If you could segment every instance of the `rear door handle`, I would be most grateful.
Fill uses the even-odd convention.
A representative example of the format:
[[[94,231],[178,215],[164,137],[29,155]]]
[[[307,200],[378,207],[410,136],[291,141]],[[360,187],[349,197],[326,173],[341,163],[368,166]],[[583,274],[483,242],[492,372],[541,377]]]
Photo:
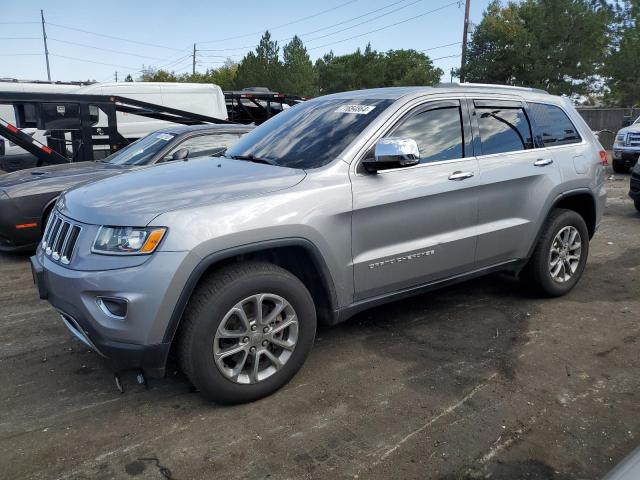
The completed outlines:
[[[534,166],[540,167],[549,165],[553,163],[553,161],[551,158],[547,158],[545,159],[539,159],[534,162]]]
[[[468,172],[456,171],[451,174],[448,178],[450,180],[459,181],[464,180],[470,178],[474,176],[474,172]]]

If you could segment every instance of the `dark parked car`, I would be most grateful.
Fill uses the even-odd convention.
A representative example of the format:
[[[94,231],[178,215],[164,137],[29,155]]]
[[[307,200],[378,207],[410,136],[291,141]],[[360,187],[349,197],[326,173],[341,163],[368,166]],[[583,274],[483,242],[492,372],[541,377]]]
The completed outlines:
[[[212,156],[220,155],[253,127],[245,125],[224,125],[174,126],[152,133],[106,158],[95,162],[82,162],[34,168],[10,173],[0,176],[0,251],[28,250],[35,248],[42,234],[48,215],[60,193],[65,190],[78,185],[161,163],[174,160],[184,160],[189,157]]]
[[[629,196],[633,199],[634,203],[636,209],[640,212],[640,162],[634,166],[631,175]]]

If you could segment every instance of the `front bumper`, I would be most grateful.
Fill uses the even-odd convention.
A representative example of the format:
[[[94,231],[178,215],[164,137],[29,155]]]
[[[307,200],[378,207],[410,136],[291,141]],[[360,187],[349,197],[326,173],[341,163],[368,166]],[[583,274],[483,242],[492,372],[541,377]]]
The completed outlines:
[[[0,251],[8,252],[25,251],[33,251],[37,245],[42,232],[40,219],[26,218],[19,214],[19,210],[12,199],[1,198],[0,201]],[[17,228],[16,225],[23,225],[23,228]]]
[[[131,369],[142,369],[150,376],[162,376],[171,344],[162,341],[170,317],[178,295],[181,290],[179,268],[188,254],[181,252],[157,252],[141,265],[135,267],[100,271],[80,271],[67,268],[53,261],[39,250],[31,259],[32,272],[40,297],[46,299],[59,312],[64,323],[73,334],[103,357],[108,366],[116,371]],[[127,300],[127,312],[124,318],[116,318],[107,314],[99,305],[98,297],[115,297]]]
[[[640,155],[640,148],[634,147],[627,147],[622,145],[618,145],[614,144],[613,149],[613,159],[624,162],[628,166],[633,166],[637,162]]]

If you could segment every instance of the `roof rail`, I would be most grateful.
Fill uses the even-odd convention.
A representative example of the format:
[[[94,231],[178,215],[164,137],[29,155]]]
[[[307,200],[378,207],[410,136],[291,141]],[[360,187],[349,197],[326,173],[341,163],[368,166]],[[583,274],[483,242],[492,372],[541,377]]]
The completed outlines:
[[[548,92],[542,89],[526,87],[515,86],[507,85],[489,84],[481,83],[468,83],[441,83],[436,85],[436,87],[445,87],[449,88],[456,87],[467,87],[472,88],[477,87],[486,88],[501,89],[516,90],[532,92],[548,94]]]

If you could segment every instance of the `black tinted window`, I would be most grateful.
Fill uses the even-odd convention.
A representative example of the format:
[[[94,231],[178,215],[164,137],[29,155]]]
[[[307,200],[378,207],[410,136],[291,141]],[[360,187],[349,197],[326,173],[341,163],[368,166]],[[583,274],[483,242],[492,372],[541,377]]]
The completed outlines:
[[[532,141],[530,125],[523,108],[483,107],[476,107],[482,150],[484,155],[522,150],[532,148]]]
[[[106,158],[105,162],[118,165],[145,165],[152,161],[156,154],[168,145],[175,138],[175,134],[159,132],[151,134],[138,140]]]
[[[420,163],[462,158],[464,154],[461,115],[459,107],[450,107],[424,111],[408,118],[395,128],[389,136],[414,139],[418,145],[420,153]]]
[[[556,106],[545,104],[530,103],[530,110],[537,127],[537,136],[541,139],[544,146],[551,146],[568,144],[581,142],[581,138],[578,133],[577,130],[563,110]]]
[[[281,166],[306,169],[317,168],[332,161],[383,111],[391,104],[393,100],[367,99],[321,99],[301,103],[273,117],[246,135],[226,152],[226,157],[251,156],[267,160]]]

